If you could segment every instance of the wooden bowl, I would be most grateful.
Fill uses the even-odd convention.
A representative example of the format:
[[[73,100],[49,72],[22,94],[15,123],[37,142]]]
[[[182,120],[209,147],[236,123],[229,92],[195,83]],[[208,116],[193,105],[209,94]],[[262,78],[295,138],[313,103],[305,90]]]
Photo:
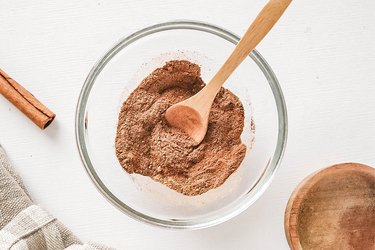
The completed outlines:
[[[375,250],[375,169],[365,165],[356,163],[344,163],[332,166],[319,171],[309,176],[301,182],[292,194],[288,202],[285,213],[285,231],[288,242],[292,250],[325,249],[346,249]]]

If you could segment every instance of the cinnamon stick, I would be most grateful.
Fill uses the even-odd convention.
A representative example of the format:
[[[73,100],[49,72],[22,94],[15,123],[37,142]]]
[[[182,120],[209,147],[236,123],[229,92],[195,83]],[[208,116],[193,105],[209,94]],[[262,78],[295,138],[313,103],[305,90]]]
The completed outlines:
[[[55,119],[55,114],[35,98],[34,96],[18,83],[3,71],[0,68],[0,94],[1,94],[12,103],[40,128],[44,129]]]

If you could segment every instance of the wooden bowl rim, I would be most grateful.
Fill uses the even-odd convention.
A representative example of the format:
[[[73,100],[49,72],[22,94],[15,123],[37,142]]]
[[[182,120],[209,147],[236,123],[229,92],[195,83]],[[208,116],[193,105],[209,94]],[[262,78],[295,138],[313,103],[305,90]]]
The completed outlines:
[[[375,179],[375,169],[367,165],[359,163],[350,162],[348,163],[341,163],[333,165],[327,167],[314,172],[302,180],[294,190],[289,199],[286,208],[284,216],[284,227],[287,240],[289,245],[292,250],[302,250],[302,248],[299,237],[298,232],[295,227],[290,227],[291,224],[296,226],[299,214],[300,202],[303,198],[317,182],[326,177],[336,172],[341,171],[349,171],[355,173],[364,173],[368,174]]]

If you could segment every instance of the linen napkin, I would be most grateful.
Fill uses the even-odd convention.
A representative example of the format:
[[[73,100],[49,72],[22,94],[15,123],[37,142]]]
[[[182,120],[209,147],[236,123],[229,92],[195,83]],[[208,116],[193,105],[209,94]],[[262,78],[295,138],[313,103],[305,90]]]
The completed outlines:
[[[0,144],[0,250],[95,250],[114,250],[111,248],[93,243],[82,244],[80,240],[67,228],[54,217],[44,210],[39,206],[33,204],[32,200],[25,187],[22,180],[11,165],[3,149]]]

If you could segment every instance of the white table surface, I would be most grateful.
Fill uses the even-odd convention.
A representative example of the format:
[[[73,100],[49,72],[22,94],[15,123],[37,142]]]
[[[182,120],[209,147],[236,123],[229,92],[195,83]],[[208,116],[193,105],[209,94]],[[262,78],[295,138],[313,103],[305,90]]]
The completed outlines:
[[[160,1],[145,0],[111,1],[107,0],[54,1],[0,0],[0,67],[22,84],[48,106],[57,113],[57,120],[46,130],[42,132],[1,96],[0,99],[0,140],[29,189],[34,200],[55,215],[85,241],[93,240],[124,249],[288,249],[283,226],[283,214],[289,196],[297,184],[311,172],[334,163],[352,161],[375,165],[375,0],[306,0],[294,1],[283,18],[258,48],[273,68],[282,86],[287,103],[289,119],[289,134],[287,150],[281,166],[272,183],[263,196],[252,206],[236,218],[212,228],[195,231],[176,231],[163,229],[143,224],[128,217],[109,204],[95,188],[84,171],[75,143],[74,130],[74,117],[76,101],[85,78],[96,60],[118,39],[148,25],[175,19],[193,19],[212,23],[242,34],[266,0],[245,0],[223,1],[218,0]]]

